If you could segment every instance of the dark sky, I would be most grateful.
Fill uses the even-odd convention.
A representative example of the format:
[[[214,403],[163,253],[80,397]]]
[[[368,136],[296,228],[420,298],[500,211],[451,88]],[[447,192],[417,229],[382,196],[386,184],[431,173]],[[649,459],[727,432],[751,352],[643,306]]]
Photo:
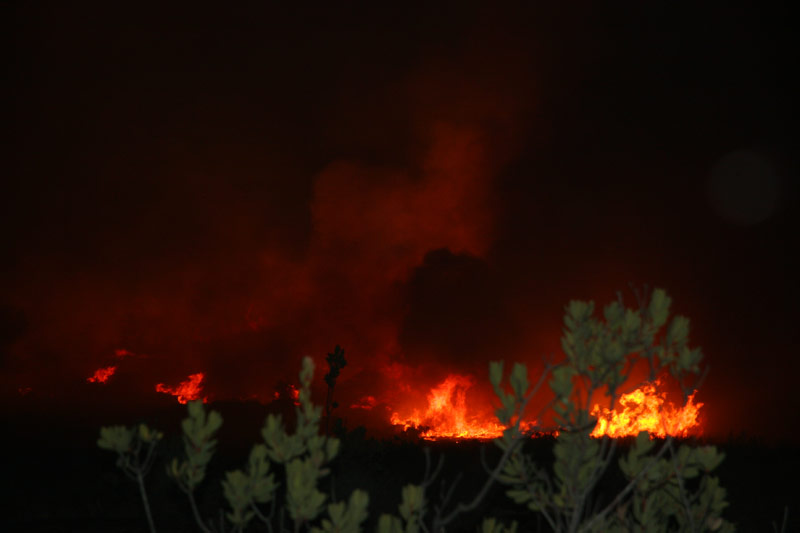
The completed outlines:
[[[343,406],[374,395],[379,417],[451,373],[470,374],[485,382],[487,360],[527,361],[535,370],[544,355],[558,353],[563,306],[571,299],[595,299],[601,306],[631,284],[664,287],[674,298],[674,310],[691,318],[693,343],[702,346],[711,370],[701,392],[708,433],[788,438],[797,419],[799,266],[794,258],[798,206],[796,124],[790,122],[798,89],[788,81],[798,62],[788,14],[761,2],[714,7],[671,2],[588,3],[559,9],[553,1],[501,8],[462,2],[388,6],[381,2],[348,2],[304,8],[261,1],[249,6],[173,7],[20,3],[14,10],[6,88],[13,127],[2,201],[3,276],[0,285],[1,394],[22,409],[27,401],[90,402],[95,391],[84,379],[100,366],[119,363],[114,386],[132,402],[148,402],[155,382],[176,383],[194,371],[207,373],[207,391],[219,398],[269,397],[276,382],[293,380],[302,354],[312,354],[319,363],[337,342],[345,347],[349,363],[337,388]],[[137,355],[121,360],[113,355],[121,348]]]

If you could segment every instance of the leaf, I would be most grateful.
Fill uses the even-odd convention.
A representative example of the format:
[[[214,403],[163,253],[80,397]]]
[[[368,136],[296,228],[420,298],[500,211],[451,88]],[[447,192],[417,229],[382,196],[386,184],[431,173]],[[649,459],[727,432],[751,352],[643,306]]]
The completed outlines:
[[[529,385],[527,373],[527,368],[524,364],[516,363],[513,368],[510,378],[511,387],[515,394],[517,399],[523,399],[525,396]]]
[[[100,431],[100,437],[97,442],[98,447],[120,453],[126,453],[131,447],[134,434],[133,430],[117,424],[116,426],[102,427]]]
[[[637,456],[641,457],[647,453],[651,450],[655,443],[654,441],[650,439],[648,431],[640,431],[637,436],[633,447],[631,451]]]
[[[652,294],[648,310],[649,315],[655,328],[657,329],[663,326],[666,322],[668,316],[671,303],[671,299],[662,288],[655,288]]]
[[[621,326],[624,319],[624,307],[617,301],[613,301],[604,308],[604,315],[606,322],[610,328],[615,329]]]
[[[503,370],[503,361],[491,361],[489,364],[489,378],[491,383],[496,390],[498,389],[502,380]]]
[[[299,377],[302,388],[308,389],[311,383],[313,377],[314,371],[314,365],[313,360],[307,356],[303,358],[301,371],[300,372]]]
[[[326,452],[325,457],[328,462],[337,456],[340,447],[340,443],[339,439],[331,437],[327,439],[326,444]]]
[[[519,489],[509,489],[505,494],[516,503],[519,504],[524,504],[532,499],[532,495],[528,491]]]
[[[552,374],[553,376],[549,383],[551,388],[559,397],[566,398],[571,394],[573,386],[572,378],[576,373],[572,366],[559,366],[553,370]]]
[[[696,448],[694,451],[695,458],[705,472],[709,472],[717,468],[717,466],[724,460],[725,454],[718,451],[715,446],[703,446],[705,447]]]
[[[666,334],[666,342],[668,346],[677,346],[680,350],[688,341],[688,337],[690,329],[690,323],[688,318],[680,315],[675,315],[669,325]]]
[[[402,523],[401,523],[400,519],[395,516],[387,514],[382,514],[379,518],[377,529],[376,528],[377,533],[403,533]]]
[[[251,501],[251,490],[249,477],[240,470],[230,472],[226,472],[226,479],[222,482],[224,495],[232,509],[232,513],[227,514],[230,521],[235,525],[241,527],[245,527],[254,514],[247,511]]]
[[[410,484],[403,487],[402,492],[402,501],[399,507],[399,511],[402,518],[406,521],[416,520],[423,514],[424,508],[424,490],[421,486]]]
[[[485,518],[481,526],[480,533],[516,533],[517,524],[515,520],[511,526],[507,528],[500,522],[493,518]]]

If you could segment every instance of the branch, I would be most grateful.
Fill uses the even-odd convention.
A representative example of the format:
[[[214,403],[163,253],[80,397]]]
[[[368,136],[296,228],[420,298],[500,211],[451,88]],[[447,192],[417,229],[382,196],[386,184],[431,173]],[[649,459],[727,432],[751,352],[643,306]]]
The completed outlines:
[[[673,438],[668,436],[666,441],[658,452],[652,459],[628,484],[601,512],[597,514],[580,529],[580,532],[589,531],[596,521],[601,520],[612,510],[632,491],[636,484],[657,462],[667,449],[669,441]]]
[[[183,490],[187,495],[190,502],[190,505],[196,522],[201,530],[205,533],[212,533],[212,531],[205,525],[200,516],[194,497],[193,492],[187,488]]]
[[[269,517],[265,516],[258,508],[254,501],[253,502],[251,498],[250,504],[251,508],[259,519],[264,523],[265,523],[269,532],[272,533],[272,527],[271,520],[274,510],[275,498],[273,494],[270,514]]]
[[[444,526],[453,520],[457,515],[474,510],[481,502],[491,488],[497,478],[504,467],[510,456],[512,451],[522,442],[521,433],[518,438],[508,446],[499,462],[483,486],[470,503],[466,504],[461,503],[456,506],[456,508],[443,518],[439,516],[435,516],[433,530],[438,532],[443,530]]]
[[[433,522],[433,531],[438,532],[444,530],[444,526],[449,523],[457,516],[462,513],[474,510],[482,501],[488,493],[512,454],[523,441],[530,436],[527,431],[525,434],[520,432],[519,428],[522,416],[529,402],[537,392],[543,383],[552,366],[550,363],[546,363],[545,367],[538,381],[519,405],[518,415],[513,425],[515,438],[505,450],[498,463],[483,486],[470,503],[466,504],[460,503],[447,515],[442,518],[441,513],[442,509],[438,509]]]

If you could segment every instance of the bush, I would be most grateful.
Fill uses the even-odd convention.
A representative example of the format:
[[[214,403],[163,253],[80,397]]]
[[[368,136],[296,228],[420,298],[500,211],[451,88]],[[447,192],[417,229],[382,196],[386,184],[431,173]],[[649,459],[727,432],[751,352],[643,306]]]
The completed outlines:
[[[422,483],[403,486],[397,515],[384,514],[377,520],[378,533],[443,532],[460,516],[475,511],[496,483],[506,485],[509,499],[542,516],[554,532],[591,532],[734,531],[732,524],[724,520],[725,491],[711,473],[724,458],[713,446],[695,447],[676,443],[670,435],[658,443],[645,432],[640,433],[626,454],[617,461],[625,485],[612,495],[598,490],[598,484],[616,457],[617,439],[590,437],[597,421],[590,412],[592,393],[602,391],[612,407],[620,387],[626,382],[635,363],[646,359],[652,380],[663,370],[675,377],[687,397],[694,386],[687,380],[699,374],[702,351],[688,346],[689,320],[678,315],[668,321],[671,299],[658,288],[648,295],[637,295],[638,308],[625,308],[621,296],[603,309],[603,319],[595,317],[593,302],[570,301],[564,318],[563,361],[547,363],[536,383],[531,387],[526,366],[516,363],[506,379],[501,361],[489,364],[489,380],[500,402],[495,414],[506,429],[494,442],[502,452],[495,466],[487,469],[488,476],[468,502],[450,503],[455,484],[443,488],[439,500],[432,503],[427,495],[443,464],[432,467],[429,456]],[[259,523],[269,531],[291,531],[334,532],[359,532],[368,515],[369,494],[355,489],[346,501],[332,501],[317,487],[339,450],[340,439],[319,434],[322,407],[313,405],[309,391],[315,368],[310,358],[303,359],[295,430],[289,434],[280,415],[269,415],[261,432],[264,442],[253,446],[245,469],[227,472],[221,486],[229,508],[217,526],[202,517],[194,497],[195,488],[204,481],[206,468],[216,449],[215,435],[223,420],[215,410],[207,414],[201,402],[188,403],[189,416],[183,422],[184,458],[172,460],[167,471],[188,498],[195,522],[202,531],[242,531]],[[98,446],[116,452],[120,468],[138,484],[150,530],[155,531],[144,483],[161,433],[142,425],[132,428],[118,427],[102,428]],[[553,408],[557,428],[552,469],[543,467],[524,451],[526,441],[546,428],[522,423],[526,408],[548,378],[554,397],[540,413]],[[499,533],[516,531],[517,523],[506,526],[493,518],[483,519],[480,532]],[[327,399],[326,415],[330,414],[331,397]]]

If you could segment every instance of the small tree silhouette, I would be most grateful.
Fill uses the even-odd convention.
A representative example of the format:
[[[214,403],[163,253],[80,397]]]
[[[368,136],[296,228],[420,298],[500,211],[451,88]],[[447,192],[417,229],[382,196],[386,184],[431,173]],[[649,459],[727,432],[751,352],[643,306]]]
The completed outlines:
[[[326,360],[329,366],[329,372],[323,377],[328,386],[325,409],[325,436],[329,435],[330,421],[332,410],[339,406],[337,402],[333,401],[333,394],[337,378],[341,369],[345,367],[347,363],[344,356],[344,350],[338,345],[336,345],[333,353],[327,353]]]

